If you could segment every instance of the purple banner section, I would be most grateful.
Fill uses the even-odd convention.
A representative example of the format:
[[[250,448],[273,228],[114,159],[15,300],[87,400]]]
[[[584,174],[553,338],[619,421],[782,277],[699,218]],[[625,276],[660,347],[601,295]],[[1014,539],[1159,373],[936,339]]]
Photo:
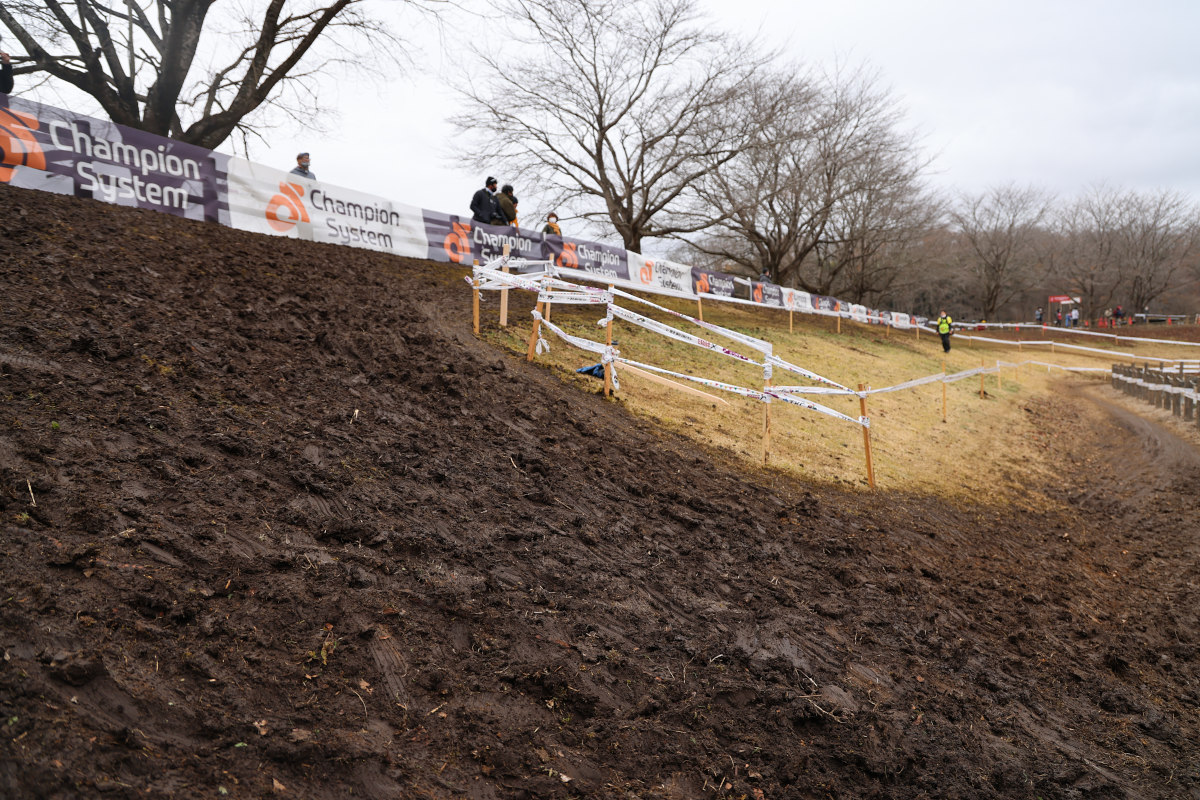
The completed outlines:
[[[229,157],[213,151],[21,99],[0,95],[0,137],[4,142],[0,181],[16,186],[100,200],[109,203],[158,211],[192,219],[226,223],[224,197]]]
[[[542,258],[552,261],[556,266],[584,271],[593,275],[600,281],[630,281],[627,255],[625,250],[597,243],[549,235],[544,237]]]
[[[693,268],[692,273],[696,293],[705,293],[725,297],[733,297],[736,285],[732,276],[720,273]]]
[[[784,307],[784,302],[782,288],[775,284],[763,282],[752,282],[752,298],[755,302],[778,307]]]
[[[507,226],[495,226],[482,224],[474,221],[469,217],[445,214],[422,208],[425,231],[428,244],[428,258],[435,261],[471,265],[476,259],[481,265],[503,254],[503,245],[509,244],[511,257],[531,260],[542,260],[546,257],[543,253],[542,235],[531,231]]]
[[[815,309],[831,312],[837,312],[842,310],[842,303],[835,298],[827,296],[812,295],[812,302]]]

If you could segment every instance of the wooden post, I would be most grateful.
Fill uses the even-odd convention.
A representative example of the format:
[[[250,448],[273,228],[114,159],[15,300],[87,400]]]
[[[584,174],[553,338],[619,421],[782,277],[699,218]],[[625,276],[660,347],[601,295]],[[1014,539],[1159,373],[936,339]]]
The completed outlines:
[[[841,316],[840,311],[837,316],[837,333],[840,334],[841,332]]]
[[[981,372],[980,375],[980,399],[985,399],[985,387],[984,385],[985,373]],[[983,359],[981,359],[981,368],[986,368],[986,361]]]
[[[996,362],[997,370],[997,385],[998,391],[1002,389],[1002,377],[1000,361],[998,358]]]
[[[507,327],[508,321],[508,312],[509,290],[506,288],[500,290],[500,321],[499,323],[501,327]],[[502,252],[505,257],[509,256],[510,252],[510,245],[506,243],[503,246]],[[509,273],[509,268],[506,262],[501,270],[505,273]]]
[[[478,337],[480,333],[480,284],[478,278],[473,278],[473,326],[474,334]],[[478,267],[478,260],[474,260],[473,265]]]
[[[941,381],[942,393],[942,417],[943,423],[947,423],[947,385],[945,380],[946,366],[945,360],[943,358],[942,365],[943,380]]]
[[[763,447],[763,465],[766,466],[769,458],[771,425],[771,416],[770,412],[772,403],[767,399],[764,403]],[[771,386],[771,380],[764,381],[764,390]]]
[[[793,323],[794,319],[794,311],[789,309],[789,333],[793,333],[794,331]]]
[[[540,330],[541,318],[537,317],[534,322],[528,342],[527,361],[533,362],[536,352],[536,346]],[[539,301],[535,307],[539,314],[543,312],[543,304]]]
[[[869,485],[872,490],[876,488],[875,480],[873,471],[871,447],[870,436],[870,427],[863,425],[863,431],[866,465]],[[861,416],[865,418],[868,417],[866,396],[860,396],[860,406]],[[858,391],[863,392],[867,387],[861,383],[858,386]]]
[[[612,363],[608,362],[603,365],[604,369],[604,396],[607,397],[611,396],[613,383],[612,380]],[[606,343],[608,347],[612,347],[612,320],[610,316],[607,321],[606,332]],[[608,289],[610,293],[614,291],[615,287],[613,285],[609,285]],[[606,307],[606,316],[608,310]]]
[[[919,343],[920,333],[920,326],[918,325],[914,325],[914,329],[916,333],[916,339]]]

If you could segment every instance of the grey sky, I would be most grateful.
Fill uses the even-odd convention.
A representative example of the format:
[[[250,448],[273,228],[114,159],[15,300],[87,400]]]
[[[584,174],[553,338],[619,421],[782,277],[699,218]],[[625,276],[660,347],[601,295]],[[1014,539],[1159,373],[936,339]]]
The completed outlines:
[[[1134,189],[1175,188],[1200,201],[1200,64],[1194,43],[1200,27],[1200,3],[1195,0],[1143,0],[1137,3],[1108,0],[1017,0],[978,2],[943,0],[855,0],[787,2],[780,0],[701,0],[717,25],[752,36],[765,47],[779,47],[787,58],[814,65],[867,63],[891,89],[935,160],[933,184],[947,190],[977,191],[1002,182],[1032,183],[1067,197],[1099,181]],[[448,66],[468,61],[476,48],[505,48],[503,38],[471,28],[473,16],[445,21],[442,33],[407,20],[399,26],[420,49],[412,55],[418,69],[402,77],[373,80],[329,75],[323,99],[341,112],[324,135],[281,127],[249,153],[254,160],[290,170],[298,150],[310,151],[319,178],[412,205],[466,214],[469,197],[485,176],[455,164],[452,133],[445,120],[456,108],[443,76]],[[43,90],[26,96],[70,108],[64,94]],[[517,187],[518,196],[534,198],[534,187]],[[487,171],[505,180],[504,167],[498,163]],[[91,102],[73,106],[86,113],[96,113]]]
[[[946,190],[978,191],[1000,182],[1032,183],[1067,197],[1099,181],[1135,189],[1173,188],[1200,199],[1200,64],[1194,39],[1200,28],[1200,3],[1162,0],[1134,3],[1063,0],[988,2],[851,0],[787,3],[776,0],[702,0],[716,23],[783,50],[786,57],[814,65],[867,63],[892,90],[935,159],[933,183]],[[438,41],[431,36],[418,59],[424,72],[380,87],[342,85],[338,102],[343,120],[330,137],[282,136],[252,154],[258,160],[289,166],[299,149],[313,151],[313,167],[322,178],[405,202],[450,212],[465,212],[468,198],[484,177],[454,165],[446,116],[454,111],[453,98],[438,76],[447,58],[461,59],[487,38],[455,26],[457,49],[448,56],[438,55]],[[381,120],[393,128],[389,134],[378,130]],[[491,170],[503,180],[503,164]]]

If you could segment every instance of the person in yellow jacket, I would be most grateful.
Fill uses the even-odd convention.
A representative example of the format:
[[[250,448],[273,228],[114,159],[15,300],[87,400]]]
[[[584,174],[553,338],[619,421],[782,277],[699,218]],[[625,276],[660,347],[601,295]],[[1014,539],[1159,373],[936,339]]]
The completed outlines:
[[[936,323],[938,333],[942,342],[944,352],[949,352],[951,348],[950,339],[953,320],[947,314],[945,310],[942,310]]]

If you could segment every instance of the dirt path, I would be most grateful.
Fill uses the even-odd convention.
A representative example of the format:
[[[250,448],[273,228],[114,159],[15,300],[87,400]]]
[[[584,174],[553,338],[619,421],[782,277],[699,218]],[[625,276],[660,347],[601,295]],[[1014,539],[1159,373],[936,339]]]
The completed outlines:
[[[1165,437],[1144,453],[1136,420],[1108,416],[1070,395],[1029,400],[1041,448],[1060,465],[1057,511],[1037,513],[989,503],[958,505],[923,495],[846,492],[744,468],[473,339],[461,278],[446,267],[239,233],[152,214],[0,186],[0,393],[5,403],[0,448],[0,795],[7,797],[602,798],[1200,798],[1200,567],[1194,465]]]

